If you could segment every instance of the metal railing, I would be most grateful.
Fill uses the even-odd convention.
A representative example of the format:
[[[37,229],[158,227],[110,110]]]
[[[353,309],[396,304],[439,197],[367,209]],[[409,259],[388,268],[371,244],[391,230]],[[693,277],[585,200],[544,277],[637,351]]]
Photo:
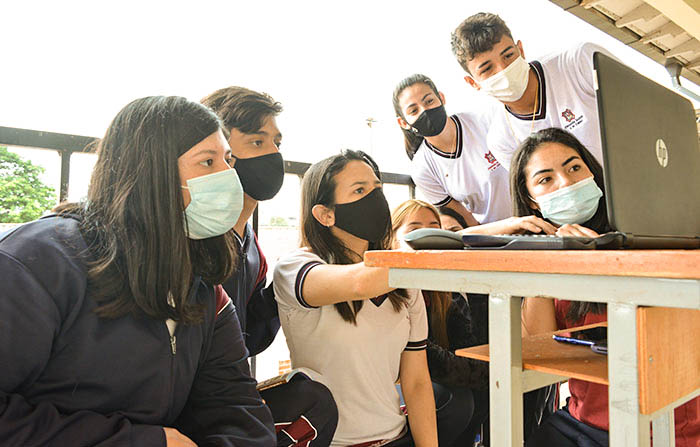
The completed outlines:
[[[57,133],[0,126],[0,145],[56,151],[60,154],[61,162],[59,196],[59,203],[65,201],[68,195],[70,176],[70,161],[72,153],[91,153],[94,149],[94,143],[99,139],[92,137]],[[415,186],[409,175],[386,172],[381,172],[383,182],[386,184],[407,185],[410,199],[415,197]],[[292,174],[301,178],[312,163],[292,161],[285,161],[285,174]],[[256,207],[252,217],[252,225],[256,235],[258,232],[258,208]],[[252,374],[256,375],[257,364],[255,356],[251,356],[249,360]]]
[[[61,158],[60,184],[59,191],[59,203],[67,199],[70,177],[70,158],[73,153],[90,153],[93,149],[93,145],[98,139],[94,137],[49,132],[0,126],[0,145],[15,146],[29,148],[50,150],[58,152]],[[402,185],[409,187],[409,194],[411,198],[415,197],[415,187],[409,175],[386,172],[381,172],[383,183]],[[311,164],[297,161],[285,161],[285,174],[292,174],[302,177]],[[254,228],[257,228],[257,208],[254,217]]]

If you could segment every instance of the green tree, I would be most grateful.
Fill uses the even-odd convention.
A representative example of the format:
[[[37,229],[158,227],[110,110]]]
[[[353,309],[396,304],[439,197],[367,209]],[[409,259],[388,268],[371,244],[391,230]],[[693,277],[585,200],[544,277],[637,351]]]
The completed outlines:
[[[9,151],[6,147],[0,146],[0,222],[7,223],[19,223],[31,221],[39,217],[46,211],[56,204],[56,195],[54,189],[46,185],[39,179],[39,175],[44,172],[44,168],[33,165],[30,161],[24,160],[16,154]]]

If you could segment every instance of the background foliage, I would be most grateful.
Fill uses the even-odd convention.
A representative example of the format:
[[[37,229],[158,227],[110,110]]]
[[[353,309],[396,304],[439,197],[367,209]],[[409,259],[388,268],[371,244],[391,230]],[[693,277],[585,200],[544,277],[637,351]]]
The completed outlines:
[[[9,151],[6,147],[0,146],[0,223],[22,223],[36,219],[55,205],[57,201],[55,192],[53,188],[44,184],[39,177],[44,171],[43,167],[36,166],[29,161],[23,159],[16,154]]]

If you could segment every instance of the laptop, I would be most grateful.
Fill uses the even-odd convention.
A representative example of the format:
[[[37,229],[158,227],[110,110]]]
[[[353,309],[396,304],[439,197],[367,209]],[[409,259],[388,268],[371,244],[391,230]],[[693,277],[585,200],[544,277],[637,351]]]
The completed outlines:
[[[595,238],[536,235],[464,235],[427,229],[417,230],[406,235],[406,242],[415,248],[531,249],[623,249],[700,248],[700,146],[694,108],[689,100],[645,77],[618,61],[597,51],[593,56],[595,85],[602,143],[605,197],[610,225],[615,231]]]

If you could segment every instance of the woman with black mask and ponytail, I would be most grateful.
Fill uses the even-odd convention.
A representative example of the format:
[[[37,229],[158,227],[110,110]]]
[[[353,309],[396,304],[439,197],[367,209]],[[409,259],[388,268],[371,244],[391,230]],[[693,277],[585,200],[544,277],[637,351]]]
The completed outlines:
[[[391,248],[392,236],[389,207],[383,194],[379,171],[373,160],[363,152],[347,150],[311,166],[305,174],[302,184],[301,248],[278,261],[274,274],[274,286],[282,326],[287,339],[293,368],[303,367],[313,370],[312,376],[330,389],[338,406],[339,421],[331,446],[438,446],[434,397],[425,355],[428,331],[425,304],[418,290],[394,289],[388,285],[388,269],[364,266],[363,256],[367,250]],[[400,398],[395,386],[396,379],[400,380],[408,412],[408,425],[400,407]],[[458,433],[440,432],[440,446],[450,446]],[[447,423],[448,429],[464,430]]]
[[[488,113],[467,112],[448,116],[445,110],[445,97],[437,88],[430,78],[421,74],[415,74],[399,82],[393,93],[393,104],[398,123],[404,134],[406,152],[411,161],[411,176],[426,200],[437,207],[445,206],[453,209],[463,216],[469,226],[463,233],[504,234],[528,232],[552,234],[555,228],[536,216],[512,217],[508,184],[508,173],[490,152],[486,142],[490,118]]]

